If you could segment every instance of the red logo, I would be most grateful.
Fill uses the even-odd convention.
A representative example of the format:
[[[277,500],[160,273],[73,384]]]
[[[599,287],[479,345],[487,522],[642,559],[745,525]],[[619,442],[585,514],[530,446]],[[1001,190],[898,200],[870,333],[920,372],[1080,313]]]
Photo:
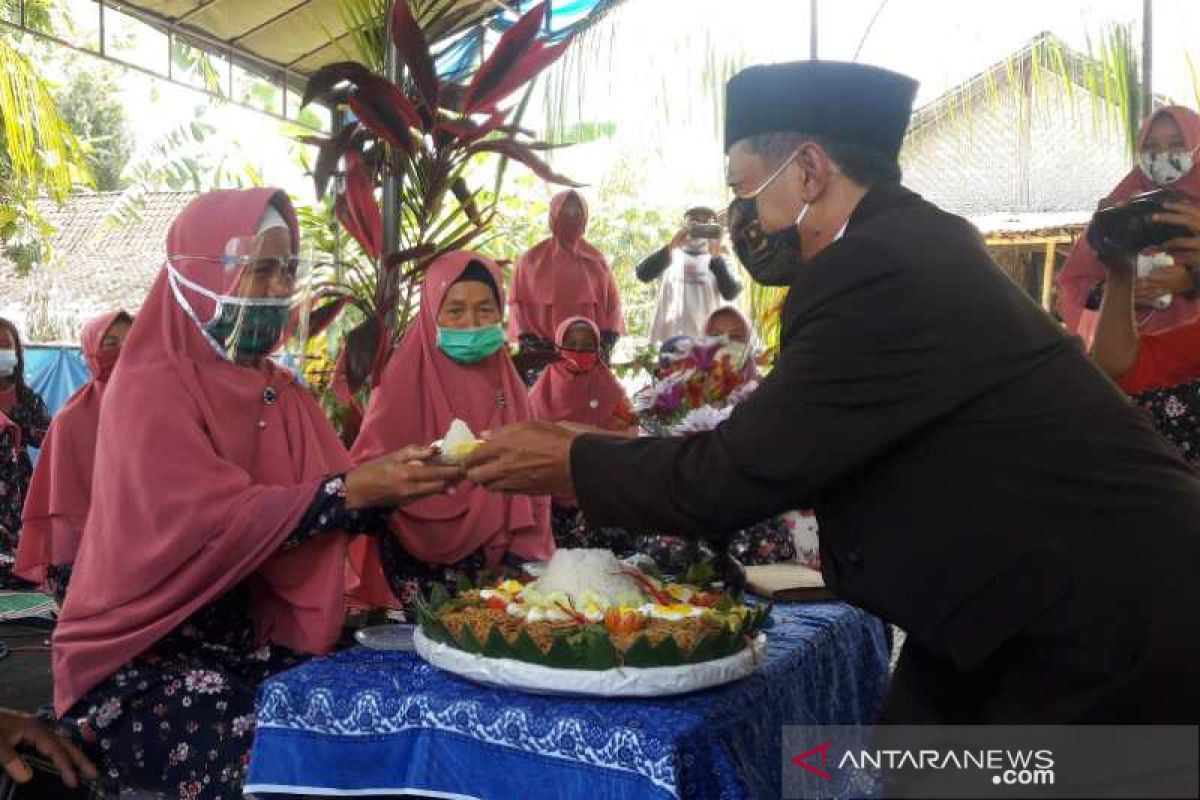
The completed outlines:
[[[820,764],[823,768],[827,761],[828,755],[828,751],[833,741],[827,741],[793,758],[792,763],[802,768],[827,780],[831,780],[831,773],[805,762],[809,757],[819,753],[820,757]]]

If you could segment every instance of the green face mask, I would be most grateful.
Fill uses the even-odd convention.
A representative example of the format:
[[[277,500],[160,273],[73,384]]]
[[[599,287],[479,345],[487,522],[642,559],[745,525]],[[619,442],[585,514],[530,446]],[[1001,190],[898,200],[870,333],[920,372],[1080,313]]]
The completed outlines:
[[[479,328],[461,329],[438,327],[437,346],[449,357],[458,363],[469,364],[477,363],[491,356],[505,344],[504,330],[497,324]]]
[[[208,333],[237,359],[259,358],[270,353],[278,346],[289,316],[289,309],[285,304],[245,306],[223,305],[221,315],[207,326]]]

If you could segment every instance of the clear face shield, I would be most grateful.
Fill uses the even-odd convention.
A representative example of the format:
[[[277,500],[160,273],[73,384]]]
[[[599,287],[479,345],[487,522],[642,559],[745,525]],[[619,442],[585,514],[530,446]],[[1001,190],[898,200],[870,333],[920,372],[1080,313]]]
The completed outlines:
[[[298,373],[303,374],[305,347],[309,332],[309,313],[311,308],[313,263],[311,257],[300,258],[293,254],[287,228],[268,228],[257,236],[236,237],[227,243],[222,255],[178,255],[169,260],[170,280],[175,299],[218,353],[230,362],[246,364],[265,357],[274,357]]]

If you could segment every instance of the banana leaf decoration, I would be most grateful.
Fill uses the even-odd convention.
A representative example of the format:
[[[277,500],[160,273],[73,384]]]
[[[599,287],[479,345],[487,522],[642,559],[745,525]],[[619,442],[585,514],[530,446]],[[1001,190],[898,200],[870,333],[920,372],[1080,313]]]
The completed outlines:
[[[510,659],[555,668],[599,671],[621,667],[665,667],[700,663],[730,656],[740,651],[769,624],[772,605],[753,606],[741,619],[736,615],[721,615],[726,623],[703,636],[688,652],[684,652],[675,638],[667,636],[655,645],[646,634],[640,636],[623,652],[615,648],[604,624],[582,625],[557,632],[548,651],[543,651],[524,629],[510,642],[498,628],[492,627],[481,641],[469,625],[461,625],[456,635],[440,620],[443,613],[463,609],[467,601],[450,597],[442,586],[435,584],[429,598],[419,595],[415,602],[418,620],[425,635],[432,640],[468,652],[492,658]]]

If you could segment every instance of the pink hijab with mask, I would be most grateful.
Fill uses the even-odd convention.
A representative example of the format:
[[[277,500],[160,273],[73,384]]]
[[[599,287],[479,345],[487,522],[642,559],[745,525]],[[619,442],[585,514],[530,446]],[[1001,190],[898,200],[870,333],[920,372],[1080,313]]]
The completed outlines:
[[[458,251],[442,256],[429,267],[423,284],[418,315],[389,361],[380,384],[373,392],[363,426],[351,453],[355,462],[360,464],[406,446],[424,446],[442,438],[454,419],[464,420],[475,434],[532,419],[527,392],[505,347],[477,364],[457,364],[437,347],[438,315],[446,294],[473,261],[486,267],[498,291],[504,286],[501,272],[493,262],[473,252]],[[482,549],[490,566],[496,566],[506,552],[532,560],[547,559],[555,549],[550,527],[548,498],[501,495],[464,482],[449,492],[397,508],[391,516],[391,532],[410,556],[427,564],[453,564]],[[375,606],[397,605],[381,570],[375,542],[362,536],[350,545],[351,597],[357,602]]]
[[[256,366],[240,366],[223,359],[177,301],[165,266],[156,280],[128,336],[101,408],[93,482],[93,499],[74,566],[71,587],[52,641],[56,712],[62,715],[85,693],[201,609],[235,587],[245,584],[259,639],[308,653],[326,653],[336,640],[344,615],[344,535],[327,531],[286,552],[279,547],[298,524],[326,478],[350,470],[350,460],[315,400],[288,372],[265,359]],[[286,220],[295,247],[298,227],[291,203],[283,193],[272,189],[212,192],[199,197],[178,215],[167,238],[168,255],[220,258],[231,237],[253,236],[270,203]],[[214,293],[232,294],[237,276],[226,285],[221,271],[206,261],[175,258],[180,275]],[[183,290],[202,320],[214,316],[214,302]]]
[[[1058,308],[1068,331],[1076,333],[1091,343],[1099,313],[1086,308],[1087,296],[1094,286],[1106,278],[1106,270],[1086,238],[1081,236],[1074,246],[1056,281],[1058,292]],[[1200,117],[1195,111],[1182,106],[1167,106],[1158,110],[1145,120],[1139,135],[1139,149],[1144,146],[1154,122],[1162,115],[1170,116],[1179,127],[1186,148],[1195,152],[1198,165],[1177,181],[1165,187],[1180,192],[1195,202],[1200,201]],[[1139,332],[1150,333],[1171,328],[1195,318],[1200,311],[1200,298],[1190,300],[1176,295],[1169,306],[1161,310],[1139,309]],[[1106,199],[1103,204],[1122,202],[1137,194],[1158,188],[1139,166],[1135,166]]]
[[[629,419],[621,419],[617,414],[629,406],[626,392],[607,365],[600,361],[591,369],[586,372],[573,371],[570,362],[564,359],[550,364],[529,392],[533,416],[538,419],[556,422],[570,422],[607,430],[624,432],[636,428],[636,421]],[[571,327],[578,324],[586,325],[600,343],[600,332],[595,323],[583,317],[574,317],[563,321],[555,335],[555,344],[561,348]]]
[[[31,481],[23,512],[22,529],[14,573],[36,584],[44,584],[48,565],[70,565],[74,561],[91,499],[93,463],[102,397],[114,367],[119,349],[101,347],[106,334],[118,320],[131,322],[132,318],[125,311],[115,311],[91,320],[83,329],[81,339],[82,353],[93,379],[79,389],[55,416],[46,435]]]
[[[617,284],[602,254],[583,238],[588,223],[588,208],[585,200],[577,191],[569,190],[553,196],[550,206],[550,228],[553,236],[535,246],[521,257],[515,271],[510,296],[509,334],[513,339],[522,334],[533,334],[551,342],[561,322],[572,317],[585,317],[594,321],[601,330],[625,334],[625,329]],[[561,212],[570,197],[577,199],[582,210],[581,218],[569,219]]]

